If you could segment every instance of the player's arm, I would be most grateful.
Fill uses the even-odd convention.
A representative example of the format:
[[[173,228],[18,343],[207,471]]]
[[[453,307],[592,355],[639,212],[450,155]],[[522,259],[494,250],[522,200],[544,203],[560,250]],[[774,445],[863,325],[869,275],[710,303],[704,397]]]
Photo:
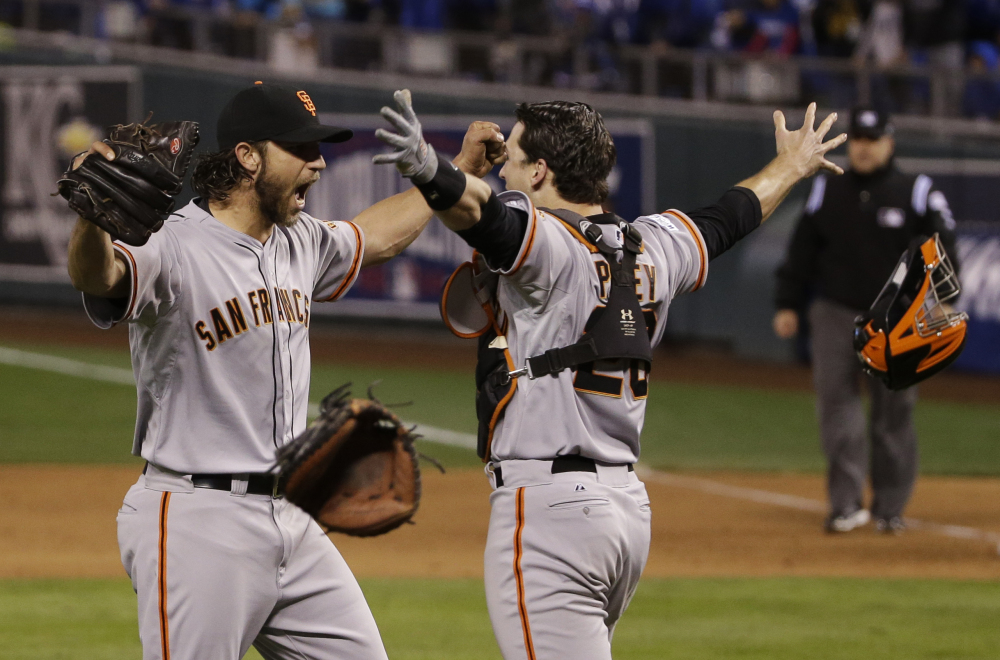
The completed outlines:
[[[365,246],[362,268],[383,263],[399,254],[416,239],[426,226],[432,216],[431,211],[419,191],[412,189],[385,199],[362,211],[353,221],[364,232]]]
[[[110,298],[118,298],[126,296],[128,283],[125,277],[127,271],[124,262],[116,256],[110,235],[92,223],[78,218],[69,242],[68,255],[68,269],[71,280],[75,288],[82,292],[96,296]],[[89,151],[77,157],[74,168],[78,166],[87,155],[98,153],[109,160],[114,160],[114,151],[106,144],[97,141],[91,147]]]
[[[823,141],[837,118],[837,113],[831,113],[821,124],[818,129],[814,128],[817,107],[815,102],[808,105],[803,126],[797,131],[787,131],[784,114],[780,111],[775,111],[774,116],[777,156],[762,170],[755,175],[739,183],[739,187],[751,190],[759,200],[763,222],[771,215],[799,181],[812,176],[822,170],[828,170],[840,176],[844,171],[826,158],[827,153],[843,144],[847,138],[847,134],[842,134],[828,141]]]
[[[365,233],[366,247],[362,267],[382,263],[398,254],[417,238],[432,216],[432,211],[420,190],[412,189],[386,199],[370,207],[357,216],[354,221]],[[489,153],[486,144],[498,140],[502,148],[503,140],[499,127],[491,122],[474,122],[466,135],[461,152],[454,160],[457,175],[464,176],[463,172],[471,173],[469,180],[479,183],[489,193],[489,186],[475,177],[483,176],[491,170],[499,156],[496,145],[491,143]],[[449,228],[456,229],[442,214],[438,214]]]
[[[399,111],[384,107],[381,114],[398,130],[397,134],[380,128],[375,135],[394,148],[395,152],[375,156],[374,163],[394,163],[404,176],[411,179],[430,207],[443,223],[484,255],[492,267],[502,270],[511,266],[522,244],[528,224],[527,212],[501,203],[487,183],[478,177],[484,176],[496,165],[504,162],[506,155],[503,137],[498,126],[490,122],[473,122],[464,138],[462,152],[455,162],[462,166],[438,160],[434,147],[423,139],[421,126],[412,108],[409,92],[402,90],[394,94]]]
[[[844,172],[824,156],[845,141],[845,134],[824,143],[824,139],[837,117],[832,113],[820,126],[818,130],[814,130],[816,106],[810,103],[803,127],[796,131],[787,131],[784,116],[779,110],[774,114],[778,156],[762,170],[729,190],[714,204],[691,211],[687,215],[698,228],[704,240],[710,261],[722,254],[755,229],[770,216],[799,181],[815,174],[822,168],[840,174]]]

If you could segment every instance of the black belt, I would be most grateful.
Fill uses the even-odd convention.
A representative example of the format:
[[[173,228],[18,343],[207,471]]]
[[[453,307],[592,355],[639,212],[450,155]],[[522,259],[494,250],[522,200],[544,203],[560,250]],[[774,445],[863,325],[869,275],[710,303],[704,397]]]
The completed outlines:
[[[551,473],[555,474],[569,472],[586,472],[597,473],[597,463],[592,459],[578,455],[563,455],[555,458],[552,462]],[[497,487],[503,487],[503,481],[501,467],[497,465],[493,471]],[[629,472],[633,472],[634,468],[632,464],[627,464],[627,468]]]
[[[253,473],[248,475],[224,474],[191,474],[192,482],[196,488],[206,488],[218,490],[231,491],[233,480],[247,478],[248,483],[246,494],[275,496],[275,475],[263,473]]]

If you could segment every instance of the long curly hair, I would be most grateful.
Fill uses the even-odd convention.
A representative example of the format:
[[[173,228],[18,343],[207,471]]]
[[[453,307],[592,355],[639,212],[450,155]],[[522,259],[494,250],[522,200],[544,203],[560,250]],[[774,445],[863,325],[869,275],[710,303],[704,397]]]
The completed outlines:
[[[210,201],[221,202],[228,200],[232,192],[245,181],[253,181],[253,176],[239,161],[233,149],[203,154],[199,157],[193,170],[191,184],[196,193],[203,198]],[[264,166],[266,167],[267,140],[249,143],[262,157]],[[260,176],[265,172],[262,168]]]

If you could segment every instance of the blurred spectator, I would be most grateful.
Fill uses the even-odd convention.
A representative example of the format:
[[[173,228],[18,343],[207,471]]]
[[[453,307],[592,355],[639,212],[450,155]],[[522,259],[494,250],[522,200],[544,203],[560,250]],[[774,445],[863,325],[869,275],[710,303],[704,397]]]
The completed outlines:
[[[973,75],[967,79],[963,103],[964,115],[982,119],[997,119],[1000,115],[1000,81],[997,76],[1000,72],[1000,53],[996,44],[986,41],[978,41],[970,44],[969,65],[969,73]]]
[[[399,24],[403,27],[430,30],[439,30],[444,28],[444,0],[400,0]]]
[[[498,11],[497,0],[446,0],[446,26],[451,29],[473,31],[491,31],[496,24]]]
[[[846,58],[852,56],[861,36],[863,23],[860,6],[856,0],[819,0],[812,14],[812,25],[817,54],[821,56]]]
[[[971,42],[980,41],[997,42],[1000,34],[1000,0],[966,0],[967,8],[967,27],[966,38]]]
[[[546,0],[509,0],[508,7],[508,18],[510,29],[513,33],[532,35],[548,35],[552,29],[552,22],[550,18]]]
[[[789,0],[759,0],[748,10],[736,9],[723,14],[724,23],[728,27],[730,48],[755,53],[769,52],[787,56],[796,53],[800,43],[799,21],[799,12]]]
[[[862,31],[854,56],[857,63],[870,63],[879,68],[885,68],[905,61],[903,18],[903,10],[900,0],[878,0],[874,5]]]
[[[315,71],[319,64],[317,43],[312,27],[306,19],[302,5],[287,4],[283,7],[278,27],[272,31],[268,59],[269,66],[277,70],[291,72],[306,72]]]
[[[101,16],[101,22],[98,36],[119,40],[128,41],[135,39],[138,35],[139,22],[138,11],[136,4],[127,0],[115,0],[104,5]]]
[[[963,83],[960,73],[964,65],[965,55],[964,39],[966,22],[966,6],[958,0],[904,0],[904,40],[910,53],[911,61],[917,64],[926,64],[943,71],[938,78],[945,92],[936,97],[941,104],[931,110],[948,115],[957,114],[962,99]]]
[[[191,20],[187,13],[172,5],[169,0],[150,0],[146,6],[146,22],[151,45],[186,50],[191,50],[193,46],[193,28]]]
[[[911,55],[917,62],[925,61],[933,66],[957,69],[962,67],[964,58],[963,39],[965,35],[966,17],[966,9],[963,2],[956,0],[904,0],[904,37],[907,48],[913,51]]]
[[[636,15],[637,30],[636,41],[645,44],[651,44],[660,52],[670,48],[699,48],[707,45],[717,16],[723,9],[723,0],[641,0]]]

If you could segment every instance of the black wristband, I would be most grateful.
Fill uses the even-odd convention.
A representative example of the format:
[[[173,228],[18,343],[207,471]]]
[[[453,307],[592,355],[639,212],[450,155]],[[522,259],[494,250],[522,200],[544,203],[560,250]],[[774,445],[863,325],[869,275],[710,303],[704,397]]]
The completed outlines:
[[[450,162],[440,160],[438,169],[434,176],[429,182],[415,185],[420,190],[431,209],[438,211],[447,210],[456,204],[461,198],[465,190],[467,183],[465,174]]]

